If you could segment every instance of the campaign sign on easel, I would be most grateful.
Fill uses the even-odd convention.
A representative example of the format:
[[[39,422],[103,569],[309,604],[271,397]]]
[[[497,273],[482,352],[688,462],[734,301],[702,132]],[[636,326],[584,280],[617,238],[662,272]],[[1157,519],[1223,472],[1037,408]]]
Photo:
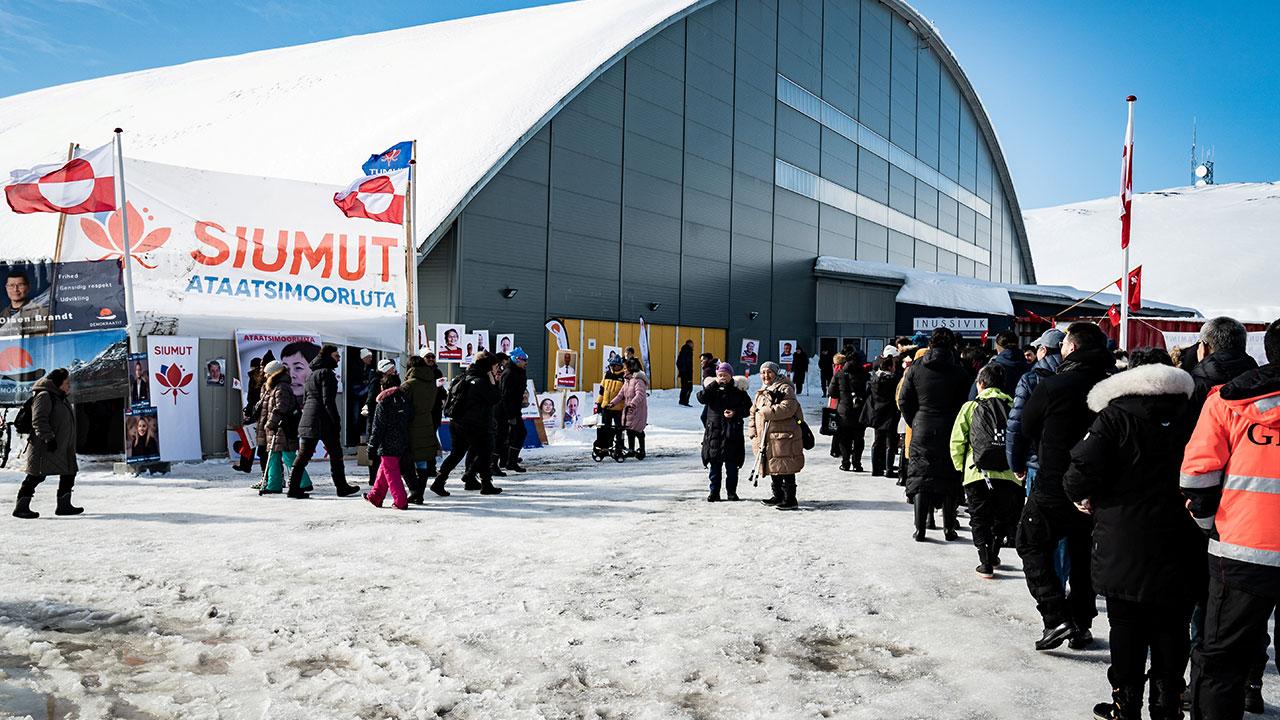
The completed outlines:
[[[198,460],[202,458],[198,384],[195,379],[199,370],[198,337],[150,336],[146,339],[149,364],[151,404],[155,407],[159,434],[160,460],[167,461]]]

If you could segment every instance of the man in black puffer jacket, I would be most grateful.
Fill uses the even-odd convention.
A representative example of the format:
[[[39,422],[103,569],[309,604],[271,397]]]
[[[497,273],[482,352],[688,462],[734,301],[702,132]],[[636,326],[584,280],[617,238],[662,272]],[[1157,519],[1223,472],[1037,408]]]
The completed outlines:
[[[508,424],[507,445],[496,449],[502,461],[502,466],[519,473],[523,473],[527,470],[519,464],[519,458],[527,433],[522,415],[527,387],[527,353],[519,346],[511,351],[508,362],[500,379],[501,407],[502,420]],[[536,399],[530,398],[531,403]]]
[[[464,378],[457,388],[450,415],[451,452],[442,464],[438,475],[431,487],[432,492],[442,496],[449,473],[470,453],[474,472],[479,476],[480,485],[464,485],[465,489],[478,489],[485,495],[502,493],[502,489],[493,485],[490,460],[492,448],[494,412],[500,401],[500,393],[493,371],[496,358],[485,350],[477,353]]]
[[[1258,367],[1257,361],[1246,353],[1247,331],[1241,323],[1230,317],[1216,317],[1203,324],[1197,350],[1197,362],[1189,372],[1197,385],[1191,400],[1191,416],[1193,423],[1197,419],[1211,389],[1225,384]]]
[[[1054,649],[1070,638],[1073,649],[1082,649],[1092,644],[1091,625],[1096,613],[1090,558],[1092,523],[1090,516],[1078,511],[1063,490],[1062,482],[1071,460],[1071,450],[1087,432],[1096,415],[1088,408],[1087,397],[1092,388],[1115,370],[1114,356],[1106,349],[1107,337],[1097,325],[1079,321],[1069,327],[1062,348],[1063,361],[1057,373],[1040,381],[1023,409],[1021,431],[1035,448],[1041,465],[1019,522],[1017,545],[1029,590],[1046,625],[1043,636],[1036,644],[1037,650]],[[1071,565],[1070,577],[1071,595],[1067,597],[1055,572],[1054,554],[1060,540],[1066,537]]]
[[[997,354],[987,363],[998,365],[1003,369],[1003,379],[1000,389],[1011,397],[1015,397],[1017,387],[1023,375],[1027,373],[1032,367],[1026,360],[1023,352],[1020,348],[1018,336],[1009,330],[999,332],[996,338]],[[972,401],[977,399],[978,392],[976,380],[970,390],[968,399]]]
[[[309,364],[312,371],[305,384],[303,409],[299,425],[300,449],[290,472],[288,497],[298,499],[309,497],[301,489],[303,472],[322,442],[329,457],[334,484],[339,498],[359,493],[359,487],[347,484],[345,477],[344,449],[340,440],[341,417],[337,404],[337,377],[335,372],[341,356],[334,345],[324,345],[319,355]]]
[[[1131,368],[1097,384],[1088,395],[1088,407],[1098,414],[1087,435],[1073,448],[1071,465],[1062,482],[1068,498],[1094,517],[1092,568],[1093,588],[1106,599],[1110,637],[1112,701],[1095,706],[1093,716],[1110,720],[1139,717],[1145,680],[1150,676],[1150,716],[1156,720],[1180,718],[1183,678],[1189,655],[1188,629],[1193,601],[1207,583],[1207,569],[1196,524],[1184,506],[1178,487],[1182,451],[1192,433],[1185,412],[1195,384],[1187,373],[1172,366],[1167,352],[1156,349],[1131,353]],[[1145,670],[1148,651],[1151,656],[1151,674]]]
[[[838,433],[837,437],[841,458],[840,470],[845,471],[864,472],[861,460],[865,447],[865,426],[862,420],[863,411],[869,392],[869,377],[865,368],[862,354],[855,350],[846,359],[840,373],[833,378],[830,385],[828,395],[837,399],[836,413],[838,420]]]

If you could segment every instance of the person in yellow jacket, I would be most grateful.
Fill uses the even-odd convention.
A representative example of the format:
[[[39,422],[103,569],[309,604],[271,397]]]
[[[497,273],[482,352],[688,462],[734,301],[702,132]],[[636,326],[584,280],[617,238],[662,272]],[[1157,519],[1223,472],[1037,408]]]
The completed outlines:
[[[613,435],[610,439],[618,450],[621,450],[623,442],[621,428],[622,413],[621,394],[624,384],[623,363],[622,359],[613,359],[610,364],[601,381],[601,393],[596,400],[602,422],[602,431],[598,441],[602,441],[609,434]]]
[[[954,467],[964,473],[963,486],[969,509],[972,537],[981,561],[975,570],[983,578],[992,578],[1000,564],[999,555],[1004,539],[1013,536],[1021,513],[1024,495],[1022,484],[1008,467],[1007,457],[1002,454],[1004,446],[1004,433],[1013,399],[1001,389],[1004,368],[992,363],[982,368],[977,377],[978,398],[964,404],[952,427],[950,449]]]

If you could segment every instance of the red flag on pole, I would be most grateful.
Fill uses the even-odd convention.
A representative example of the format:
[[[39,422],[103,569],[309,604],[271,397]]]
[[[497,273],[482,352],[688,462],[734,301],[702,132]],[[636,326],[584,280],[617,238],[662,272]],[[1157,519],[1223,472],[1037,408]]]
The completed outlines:
[[[1122,187],[1120,195],[1121,208],[1120,215],[1122,224],[1121,235],[1121,249],[1127,248],[1130,240],[1132,190],[1133,148],[1133,125],[1132,102],[1137,99],[1133,95],[1126,98],[1130,104],[1130,108],[1122,157]]]
[[[1109,319],[1113,326],[1118,328],[1121,324],[1121,316],[1117,305],[1114,304],[1108,308],[1107,313]]]
[[[1130,310],[1138,311],[1141,307],[1141,288],[1142,266],[1140,265],[1128,272],[1128,283],[1129,287],[1128,300],[1128,306]],[[1123,291],[1123,279],[1118,279],[1115,284]]]

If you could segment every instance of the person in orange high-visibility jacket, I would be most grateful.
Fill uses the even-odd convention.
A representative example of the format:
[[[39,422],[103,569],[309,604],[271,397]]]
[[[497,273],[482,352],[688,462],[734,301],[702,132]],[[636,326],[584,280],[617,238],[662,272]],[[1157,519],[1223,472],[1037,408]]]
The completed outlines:
[[[1192,698],[1197,717],[1204,720],[1239,719],[1243,714],[1244,693],[1250,668],[1260,653],[1265,653],[1266,625],[1280,597],[1280,319],[1270,325],[1264,340],[1268,363],[1210,392],[1184,456],[1180,484],[1193,518],[1210,535],[1209,550],[1210,587],[1202,646],[1196,650],[1192,667]]]

